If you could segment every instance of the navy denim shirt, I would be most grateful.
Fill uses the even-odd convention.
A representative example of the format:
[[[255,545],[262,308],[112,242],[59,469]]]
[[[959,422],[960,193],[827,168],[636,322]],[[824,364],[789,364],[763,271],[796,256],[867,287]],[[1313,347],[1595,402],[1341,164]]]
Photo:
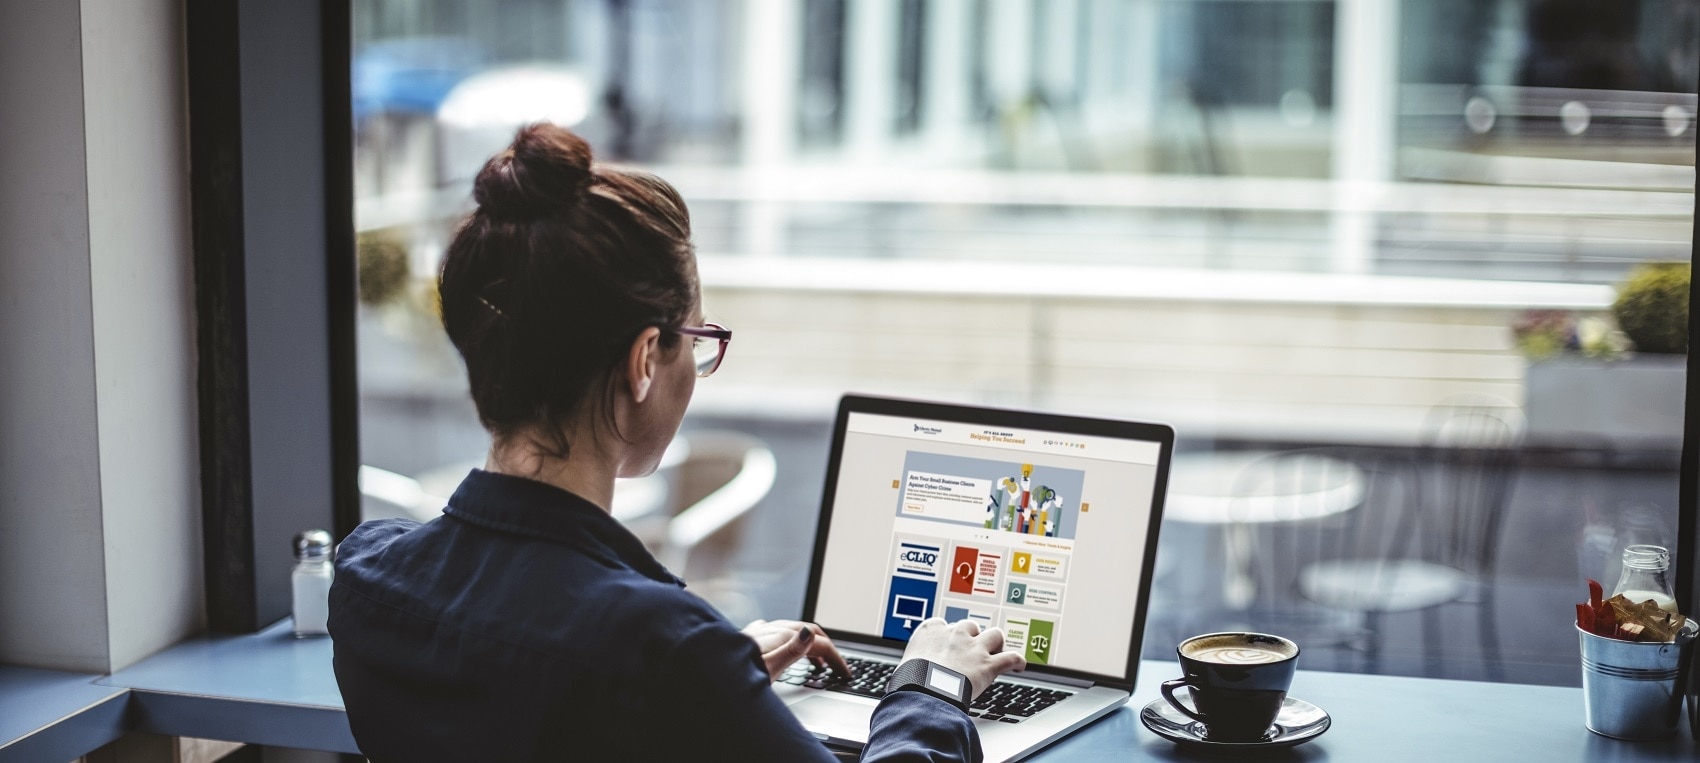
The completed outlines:
[[[474,470],[455,492],[443,517],[424,524],[401,519],[365,522],[339,546],[329,608],[335,670],[355,737],[363,753],[374,761],[471,760],[834,760],[777,699],[755,644],[660,565],[631,533],[595,504],[544,483]],[[918,692],[900,692],[884,699],[874,713],[865,760],[979,761],[983,755],[971,719],[952,705]]]

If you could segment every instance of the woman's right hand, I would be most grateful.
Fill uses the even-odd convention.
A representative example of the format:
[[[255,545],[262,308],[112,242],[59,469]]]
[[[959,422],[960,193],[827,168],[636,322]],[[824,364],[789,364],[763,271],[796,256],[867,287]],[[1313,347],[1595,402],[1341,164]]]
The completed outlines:
[[[989,628],[982,631],[974,621],[967,619],[948,624],[941,618],[933,617],[922,622],[915,628],[902,659],[925,659],[964,674],[972,684],[971,700],[990,686],[997,677],[1012,670],[1025,669],[1027,662],[1019,652],[1004,652],[1004,632],[998,628]]]

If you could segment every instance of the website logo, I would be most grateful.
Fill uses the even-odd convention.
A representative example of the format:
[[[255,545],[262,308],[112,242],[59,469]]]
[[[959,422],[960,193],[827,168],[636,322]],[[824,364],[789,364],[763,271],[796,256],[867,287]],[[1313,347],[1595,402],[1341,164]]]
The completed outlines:
[[[943,549],[938,545],[905,541],[899,541],[893,568],[896,574],[935,579],[939,576]]]
[[[937,427],[927,426],[916,424],[912,426],[914,432],[930,435],[938,435],[942,433],[942,429]]]
[[[917,550],[906,550],[900,556],[903,561],[930,566],[936,562],[938,556],[936,553]]]

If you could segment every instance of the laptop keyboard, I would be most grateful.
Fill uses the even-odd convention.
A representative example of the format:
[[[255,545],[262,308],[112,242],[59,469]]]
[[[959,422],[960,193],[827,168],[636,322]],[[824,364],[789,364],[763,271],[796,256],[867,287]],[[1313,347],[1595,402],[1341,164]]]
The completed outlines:
[[[1048,708],[1072,694],[1068,692],[1006,682],[998,681],[981,694],[970,706],[970,714],[988,720],[997,720],[1008,723],[1016,723]]]
[[[801,660],[789,667],[778,680],[784,683],[878,699],[884,695],[885,686],[897,665],[852,657],[846,657],[854,675],[848,679],[823,667],[816,666],[806,660]],[[990,721],[1018,723],[1070,696],[1069,692],[997,680],[970,705],[970,715]]]
[[[800,661],[789,667],[779,680],[785,683],[873,698],[883,697],[885,685],[897,665],[850,657],[847,660],[855,676],[847,680],[843,676],[824,667],[818,667],[805,660]]]

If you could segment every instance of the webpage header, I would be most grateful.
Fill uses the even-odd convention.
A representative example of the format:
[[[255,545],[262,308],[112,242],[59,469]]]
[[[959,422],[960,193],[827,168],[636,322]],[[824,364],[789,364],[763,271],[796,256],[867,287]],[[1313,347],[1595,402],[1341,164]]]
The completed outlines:
[[[846,432],[879,435],[926,441],[988,447],[1007,450],[1153,465],[1157,464],[1161,446],[1156,442],[1051,432],[993,427],[963,423],[859,413],[850,413]]]

